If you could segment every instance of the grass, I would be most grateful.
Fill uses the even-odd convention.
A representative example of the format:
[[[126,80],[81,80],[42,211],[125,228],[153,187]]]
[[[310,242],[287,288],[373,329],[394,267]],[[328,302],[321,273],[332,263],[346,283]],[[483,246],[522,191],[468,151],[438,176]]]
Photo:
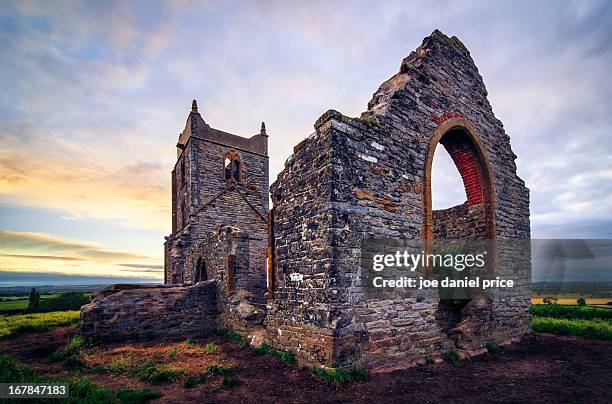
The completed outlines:
[[[378,125],[379,123],[378,119],[376,117],[368,115],[362,115],[361,120],[362,121],[368,125],[370,126],[374,125]]]
[[[80,311],[59,311],[61,312],[38,313],[18,315],[0,316],[0,338],[7,338],[27,332],[45,332],[49,330],[53,327],[74,324],[79,322]]]
[[[145,360],[140,362],[136,370],[136,373],[140,379],[154,385],[166,384],[174,381],[184,373],[183,371],[172,366],[163,364],[156,364],[149,360]]]
[[[542,304],[534,305],[532,304],[530,308],[530,314],[533,316],[572,319],[605,319],[612,320],[612,309],[584,306],[563,305],[559,304],[546,305]]]
[[[330,385],[339,387],[351,381],[364,381],[368,379],[368,375],[366,371],[356,368],[348,370],[340,369],[329,369],[318,367],[313,367],[312,372],[316,378]]]
[[[502,348],[494,341],[488,341],[485,346],[488,352],[490,353],[494,353],[500,350]]]
[[[452,349],[443,354],[443,359],[447,362],[453,364],[455,364],[459,362],[460,358],[459,353],[454,349]]]
[[[79,369],[83,366],[82,353],[81,349],[88,345],[88,343],[82,336],[77,335],[72,338],[69,344],[58,350],[49,357],[49,362],[61,362],[66,367],[70,369]]]
[[[216,344],[211,342],[212,343],[207,343],[204,347],[204,349],[205,353],[210,354],[215,354],[219,352],[220,352],[221,348]]]
[[[278,358],[283,362],[289,364],[295,362],[295,356],[292,352],[286,351],[281,351],[276,349],[265,343],[262,343],[260,346],[254,349],[255,353],[261,355],[269,355],[274,356]]]
[[[28,367],[20,363],[5,355],[0,354],[0,383],[30,382],[33,383],[38,382],[42,382],[44,379]]]
[[[222,381],[223,386],[230,387],[235,387],[241,384],[241,382],[238,378],[229,376],[225,376],[227,377],[223,377],[223,383]]]
[[[209,377],[214,375],[222,377],[222,384],[217,388],[226,387],[235,387],[241,384],[241,380],[231,374],[234,369],[218,365],[211,365],[207,367],[205,375],[200,376],[199,382],[204,383]]]
[[[124,372],[130,369],[132,365],[132,359],[130,355],[122,355],[116,357],[112,359],[110,366],[108,367],[108,371],[115,374],[119,374]]]
[[[141,390],[122,390],[117,393],[117,397],[122,404],[143,404],[148,402],[153,399],[161,397],[161,393],[147,389]]]
[[[70,398],[65,402],[72,403],[86,404],[102,403],[106,403],[115,401],[111,392],[106,388],[101,387],[93,382],[88,378],[83,376],[69,380],[69,390]]]
[[[230,368],[218,365],[211,365],[207,367],[206,372],[207,375],[211,375],[228,376],[231,374],[232,369]]]
[[[591,297],[587,296],[585,299],[587,305],[605,305],[612,300],[612,298]],[[581,296],[570,297],[566,296],[564,297],[559,297],[557,300],[557,304],[562,305],[577,305],[577,299]],[[532,297],[531,301],[533,305],[539,305],[543,304],[544,296],[539,296],[537,297]]]
[[[246,348],[250,346],[250,342],[245,338],[240,335],[234,331],[230,329],[222,329],[217,333],[221,336],[232,341],[237,342],[240,344],[240,348],[242,349]]]
[[[184,388],[192,388],[196,387],[198,383],[198,379],[194,376],[190,375],[184,379],[182,384]]]
[[[24,310],[28,308],[29,300],[27,295],[25,296],[8,296],[2,297],[2,300],[0,302],[0,312],[4,311],[17,310]],[[55,293],[53,294],[41,294],[40,298],[41,302],[44,300],[57,297],[60,294]]]
[[[43,377],[27,366],[5,355],[0,354],[0,383],[45,383],[49,382],[62,383],[69,383],[69,398],[57,400],[57,402],[67,404],[77,403],[82,404],[107,403],[142,404],[146,403],[152,399],[159,398],[161,394],[148,389],[142,390],[122,390],[115,395],[107,389],[96,384],[86,377],[77,377],[66,380],[55,380]],[[27,400],[27,402],[37,402],[34,400]]]
[[[182,370],[172,365],[164,364],[159,364],[149,359],[136,360],[129,354],[115,357],[108,367],[108,371],[115,374],[125,374],[137,377],[144,381],[154,385],[159,385],[173,382],[185,373]]]
[[[195,346],[199,345],[199,340],[197,339],[188,338],[185,342],[190,346]]]
[[[606,340],[612,340],[612,321],[604,319],[593,318],[591,319],[573,319],[533,316],[532,319],[534,332],[545,332],[563,335],[569,335],[582,337],[591,339]]]
[[[592,339],[605,340],[612,340],[612,311],[611,309],[588,306],[566,305],[559,304],[543,305],[535,305],[531,304],[530,313],[532,316],[533,330],[537,332],[544,332],[562,335],[569,335]]]
[[[176,346],[171,349],[170,350],[167,355],[169,359],[173,359],[176,355],[176,354],[180,352],[181,348],[180,346]]]
[[[29,308],[29,301],[28,296],[3,297],[0,301],[0,314],[12,315],[13,314],[24,314],[74,310],[78,310],[84,304],[91,302],[91,294],[86,294],[78,292],[68,292],[64,293],[58,293],[41,295],[39,307]]]

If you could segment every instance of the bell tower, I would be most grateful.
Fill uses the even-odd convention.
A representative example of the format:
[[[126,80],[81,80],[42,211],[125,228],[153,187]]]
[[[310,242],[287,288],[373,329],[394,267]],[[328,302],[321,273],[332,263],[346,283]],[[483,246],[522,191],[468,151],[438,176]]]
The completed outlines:
[[[265,251],[267,251],[267,223],[269,192],[268,187],[268,136],[263,122],[259,133],[247,138],[212,128],[203,118],[198,109],[197,101],[193,100],[185,127],[179,135],[176,147],[177,159],[171,175],[172,189],[172,233],[166,237],[165,250],[165,284],[191,283],[198,277],[185,270],[186,261],[198,258],[187,256],[186,251],[206,235],[217,232],[224,226],[230,226],[247,234],[254,240],[261,239],[264,244],[260,246],[264,252],[263,259],[253,254],[254,264],[258,265],[258,260],[262,260],[261,267],[265,269]]]

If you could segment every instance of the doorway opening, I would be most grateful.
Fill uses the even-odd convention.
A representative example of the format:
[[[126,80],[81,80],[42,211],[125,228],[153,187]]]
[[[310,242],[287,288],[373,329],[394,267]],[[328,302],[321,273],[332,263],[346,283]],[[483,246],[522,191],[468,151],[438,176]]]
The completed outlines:
[[[493,201],[491,174],[482,146],[474,133],[465,126],[458,125],[450,126],[442,125],[434,135],[430,147],[425,173],[424,201],[425,215],[423,226],[423,237],[429,245],[448,250],[460,251],[470,240],[485,240],[494,238]],[[475,320],[467,317],[473,312],[469,306],[473,304],[472,299],[461,296],[445,295],[441,295],[435,319],[441,330],[456,340],[455,335],[464,323]]]

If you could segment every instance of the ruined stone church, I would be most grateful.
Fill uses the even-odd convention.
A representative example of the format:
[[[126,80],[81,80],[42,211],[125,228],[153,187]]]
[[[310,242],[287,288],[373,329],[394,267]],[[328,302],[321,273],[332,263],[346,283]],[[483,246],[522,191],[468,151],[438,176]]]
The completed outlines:
[[[273,185],[269,186],[268,135],[264,125],[251,137],[237,136],[209,126],[194,100],[185,127],[178,137],[176,163],[172,172],[172,232],[166,237],[164,286],[116,285],[99,293],[91,304],[83,307],[81,333],[113,339],[181,338],[209,335],[222,328],[231,328],[257,344],[265,342],[278,349],[292,351],[303,364],[375,369],[406,366],[454,349],[467,356],[482,352],[488,342],[508,343],[531,331],[529,304],[530,260],[512,248],[497,248],[494,259],[497,274],[513,273],[517,286],[493,296],[472,300],[458,310],[446,306],[435,290],[399,299],[371,298],[365,293],[361,275],[362,242],[366,238],[419,240],[483,238],[505,240],[530,240],[529,191],[516,173],[515,156],[501,122],[494,116],[484,83],[466,47],[455,37],[450,38],[436,30],[402,61],[398,72],[379,87],[362,116],[353,119],[330,109],[314,123],[315,132],[296,145]],[[434,151],[439,146],[446,148],[463,179],[467,202],[452,208],[432,211],[431,170]]]

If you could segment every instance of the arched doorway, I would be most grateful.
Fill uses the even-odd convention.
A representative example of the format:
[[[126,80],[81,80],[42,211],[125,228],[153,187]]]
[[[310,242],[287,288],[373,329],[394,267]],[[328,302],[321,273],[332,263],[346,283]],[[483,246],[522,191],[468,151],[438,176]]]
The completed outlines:
[[[426,162],[423,194],[424,214],[422,236],[425,241],[428,252],[435,248],[444,250],[448,248],[461,248],[475,240],[484,240],[483,244],[490,248],[487,264],[491,269],[496,262],[494,243],[486,241],[495,239],[495,231],[494,208],[495,198],[491,171],[483,145],[473,129],[465,119],[456,118],[443,123],[435,132],[430,143]],[[475,340],[473,333],[480,328],[482,321],[476,313],[484,313],[488,304],[486,298],[478,293],[468,293],[455,295],[441,291],[436,320],[442,332],[446,333],[455,343],[458,348],[466,348]],[[464,202],[445,209],[433,210],[432,173],[433,160],[436,150],[441,145],[448,154],[460,177],[455,186],[462,188],[465,197]],[[463,275],[467,273],[457,273]]]
[[[195,284],[199,282],[205,281],[209,278],[207,276],[206,265],[204,259],[201,257],[199,257],[196,264],[193,282]]]

